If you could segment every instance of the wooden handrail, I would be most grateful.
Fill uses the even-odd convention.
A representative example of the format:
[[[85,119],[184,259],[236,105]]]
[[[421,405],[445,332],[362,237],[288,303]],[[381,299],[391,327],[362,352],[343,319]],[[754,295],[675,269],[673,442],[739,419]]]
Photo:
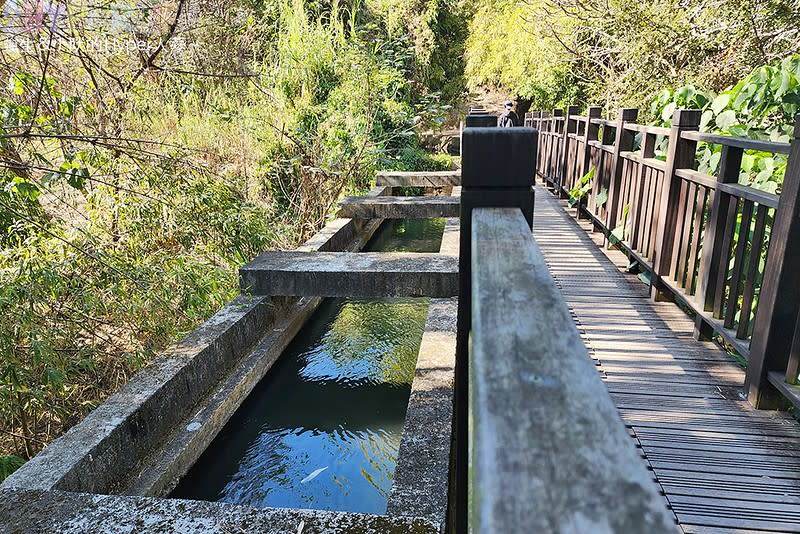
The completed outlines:
[[[632,123],[627,123],[623,126],[626,130],[652,134],[666,136],[668,136],[670,132],[670,128],[652,126],[648,125],[643,125]]]
[[[554,524],[564,531],[585,531],[589,520],[592,532],[676,532],[675,523],[638,453],[589,354],[521,211],[513,208],[477,208],[472,211],[471,327],[472,341],[469,357],[470,471],[470,494],[469,527],[472,532],[552,532]]]
[[[790,144],[786,143],[756,140],[742,137],[728,136],[719,135],[697,132],[682,132],[681,137],[685,139],[740,148],[748,150],[753,150],[778,154],[788,154],[790,149]]]

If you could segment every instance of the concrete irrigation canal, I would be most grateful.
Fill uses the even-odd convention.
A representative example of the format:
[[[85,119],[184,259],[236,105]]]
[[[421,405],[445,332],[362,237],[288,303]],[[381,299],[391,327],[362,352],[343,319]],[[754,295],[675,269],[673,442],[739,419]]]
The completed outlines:
[[[262,382],[258,385],[174,491],[172,497],[220,501],[259,507],[308,508],[384,514],[391,489],[416,360],[428,312],[429,298],[330,298],[321,304]],[[375,252],[438,252],[444,227],[444,219],[386,220],[364,250]]]

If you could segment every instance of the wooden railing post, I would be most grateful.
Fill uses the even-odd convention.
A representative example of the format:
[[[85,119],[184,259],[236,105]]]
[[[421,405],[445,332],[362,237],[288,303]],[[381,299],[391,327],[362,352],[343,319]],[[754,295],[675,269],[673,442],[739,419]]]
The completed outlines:
[[[781,193],[770,240],[770,246],[755,320],[745,384],[749,402],[758,408],[770,408],[782,405],[784,402],[778,391],[769,383],[768,374],[774,372],[784,375],[787,369],[800,301],[800,214],[800,113],[796,117],[794,133]],[[793,382],[797,377],[789,377]]]
[[[695,131],[699,129],[701,110],[675,110],[673,117],[668,149],[665,173],[659,212],[659,225],[657,230],[655,256],[653,264],[654,270],[652,281],[651,295],[654,300],[672,300],[661,282],[661,277],[669,276],[677,224],[678,206],[681,201],[680,194],[680,180],[675,174],[676,169],[693,168],[696,157],[696,141],[681,139],[681,133],[685,131]]]
[[[453,532],[466,532],[467,486],[467,427],[469,332],[471,321],[471,258],[472,210],[482,207],[519,208],[529,227],[532,228],[534,194],[533,187],[537,149],[537,130],[530,128],[466,128],[462,133],[462,186],[460,212],[459,289],[454,399],[455,407],[455,442],[453,454],[455,469],[455,506],[451,508],[455,524]]]
[[[630,241],[634,245],[640,242],[642,232],[649,233],[650,227],[644,229],[641,217],[644,209],[643,204],[647,200],[644,198],[646,167],[644,164],[639,164],[636,181],[639,185],[635,202],[635,206],[633,210],[634,216],[638,218],[637,222],[634,226]],[[655,153],[656,138],[656,134],[650,133],[644,133],[641,142],[641,158],[653,158]],[[644,251],[644,256],[647,257],[647,251]]]
[[[722,309],[714,309],[715,300],[721,303],[722,299],[715,299],[717,292],[724,288],[728,270],[728,259],[723,247],[724,242],[723,238],[731,223],[735,224],[736,208],[736,199],[718,189],[714,193],[713,201],[703,240],[702,254],[696,299],[699,304],[703,306],[703,310],[711,312],[718,318],[722,316]],[[717,177],[717,184],[733,184],[738,183],[744,149],[725,145],[722,148],[719,171]],[[714,328],[699,315],[695,319],[695,338],[706,340],[713,336]]]
[[[584,152],[582,156],[581,171],[581,177],[589,172],[591,163],[591,148],[589,144],[590,141],[597,141],[599,134],[599,125],[591,123],[593,119],[599,119],[601,116],[602,108],[598,106],[592,106],[588,108],[587,115],[587,122],[584,134]]]
[[[561,168],[561,178],[559,182],[559,195],[564,196],[568,190],[569,185],[567,182],[567,173],[569,166],[569,134],[573,134],[577,132],[577,121],[569,117],[579,114],[580,108],[577,106],[568,106],[564,123],[563,130]]]
[[[621,192],[622,175],[624,163],[619,153],[633,150],[634,132],[624,130],[624,123],[634,123],[638,116],[638,109],[634,108],[624,108],[619,111],[617,120],[615,141],[612,168],[613,169],[609,184],[607,205],[606,225],[608,232],[614,231],[617,223],[619,206]]]
[[[453,532],[496,533],[535,533],[560,532],[673,534],[678,531],[674,517],[628,433],[578,331],[569,310],[527,225],[518,210],[479,208],[472,213],[472,314],[470,361],[469,526]]]
[[[534,183],[537,176],[541,173],[543,174],[541,162],[543,150],[541,144],[543,140],[542,136],[538,134],[535,167]],[[531,122],[530,127],[541,131],[542,127],[541,126],[542,112],[538,110],[531,113]],[[546,185],[546,181],[542,177],[543,185]]]
[[[551,130],[555,135],[551,136],[551,143],[552,148],[549,160],[549,165],[551,182],[558,194],[561,182],[560,170],[561,154],[563,146],[563,142],[564,124],[565,123],[556,119],[564,116],[564,109],[557,108],[552,110]]]

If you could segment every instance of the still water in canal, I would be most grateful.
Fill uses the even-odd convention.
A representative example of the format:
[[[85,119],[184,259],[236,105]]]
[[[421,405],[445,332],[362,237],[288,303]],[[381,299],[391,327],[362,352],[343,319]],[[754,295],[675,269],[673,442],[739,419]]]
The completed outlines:
[[[281,507],[383,513],[390,493],[409,393],[428,307],[428,299],[408,298],[358,299],[326,299],[263,379],[176,488],[171,497],[219,501],[261,507]],[[365,250],[384,251],[438,252],[444,225],[443,219],[388,221],[382,225]]]

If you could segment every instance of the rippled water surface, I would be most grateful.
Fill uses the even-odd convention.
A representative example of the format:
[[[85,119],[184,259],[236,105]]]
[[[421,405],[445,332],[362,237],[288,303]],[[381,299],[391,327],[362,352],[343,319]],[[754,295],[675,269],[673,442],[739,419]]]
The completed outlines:
[[[427,312],[428,299],[326,299],[291,344],[175,490],[173,497],[229,502],[260,507],[286,507],[383,513],[390,490],[416,358]],[[443,226],[442,219],[398,221],[384,224],[371,242],[368,250],[438,252]]]

